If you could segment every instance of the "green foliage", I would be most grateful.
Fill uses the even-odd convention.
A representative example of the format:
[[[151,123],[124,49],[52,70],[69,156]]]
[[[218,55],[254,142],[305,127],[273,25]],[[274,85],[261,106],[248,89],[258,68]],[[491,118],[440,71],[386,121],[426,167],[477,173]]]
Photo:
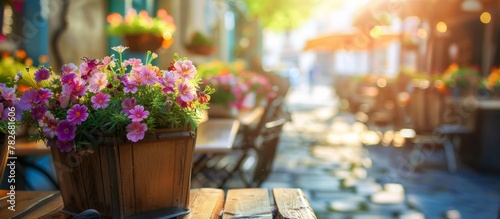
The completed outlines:
[[[312,0],[305,1],[303,0],[244,0],[250,16],[254,16],[261,21],[264,27],[277,31],[287,31],[298,28],[310,19],[316,16],[326,12],[326,9],[331,8],[340,4],[336,1]]]
[[[206,36],[200,32],[196,31],[198,32],[193,33],[192,37],[191,38],[190,45],[200,45],[209,46],[213,46],[213,43],[211,39],[210,39]]]

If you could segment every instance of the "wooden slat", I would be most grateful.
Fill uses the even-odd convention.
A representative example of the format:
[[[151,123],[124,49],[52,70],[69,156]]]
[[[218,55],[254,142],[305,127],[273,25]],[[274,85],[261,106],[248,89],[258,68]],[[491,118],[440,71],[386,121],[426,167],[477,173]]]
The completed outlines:
[[[224,202],[224,191],[220,189],[205,188],[201,189],[192,189],[190,192],[190,206],[189,204],[190,213],[185,218],[189,219],[204,218],[217,218],[222,209]]]
[[[135,191],[132,189],[123,189],[124,188],[130,188],[134,183],[134,171],[133,148],[132,144],[118,145],[119,154],[116,156],[119,156],[120,165],[121,183],[122,183],[123,204],[122,209],[124,210],[124,214],[128,216],[135,214]]]
[[[10,191],[4,190],[0,190],[0,218],[13,218],[17,216],[21,216],[23,218],[40,218],[37,216],[43,216],[51,212],[55,212],[63,208],[62,200],[59,192],[49,191],[30,192],[24,191],[16,191],[15,198],[15,211],[12,211],[7,208],[11,205],[6,201],[10,199],[6,194]]]
[[[267,219],[265,218],[272,219],[272,212],[270,203],[269,198],[268,190],[263,188],[254,188],[250,189],[234,189],[228,190],[226,201],[224,209],[223,219],[227,219],[236,217],[255,216],[261,216],[258,218]]]
[[[108,158],[109,154],[112,154],[113,148],[108,146],[103,146],[96,150],[96,156],[100,161],[100,167],[102,175],[102,178],[101,178],[103,186],[112,184],[111,183],[109,168],[109,162],[120,162],[115,160],[109,161]],[[105,203],[113,203],[112,200],[112,193],[111,189],[104,189],[103,194]],[[106,215],[113,215],[113,206],[111,205],[104,205],[103,207],[104,211],[99,213]]]
[[[301,219],[299,218],[308,219],[317,219],[307,199],[302,190],[294,188],[274,188],[273,191],[274,200],[278,210],[277,214],[278,218],[288,218]]]
[[[104,188],[102,181],[102,172],[99,155],[93,154],[89,156],[82,156],[82,162],[91,167],[83,169],[82,170],[83,179],[88,179],[84,181],[85,183],[85,192],[86,198],[88,202],[89,208],[94,209],[100,212],[104,212],[106,208],[105,207],[105,200],[104,191],[110,188]],[[91,178],[93,180],[87,180]]]

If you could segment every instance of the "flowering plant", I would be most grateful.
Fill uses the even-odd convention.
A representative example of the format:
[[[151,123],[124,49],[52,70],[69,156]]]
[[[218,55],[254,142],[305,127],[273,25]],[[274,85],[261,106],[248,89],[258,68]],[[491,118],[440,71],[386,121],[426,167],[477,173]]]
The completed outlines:
[[[486,79],[485,87],[490,90],[500,89],[500,68],[495,68],[497,67],[493,68],[491,72]]]
[[[13,135],[15,134],[15,124],[18,124],[21,119],[22,112],[18,106],[19,100],[16,93],[17,87],[16,85],[10,86],[4,83],[0,83],[0,133],[9,133]]]
[[[53,69],[42,67],[35,72],[33,81],[45,84],[47,87],[35,86],[24,93],[20,99],[19,106],[25,111],[24,116],[26,122],[37,129],[37,134],[31,139],[45,141],[48,146],[56,146],[63,152],[91,150],[91,145],[92,133],[109,133],[119,137],[125,135],[128,140],[136,142],[144,138],[145,134],[159,128],[176,128],[190,126],[195,129],[203,111],[208,108],[209,95],[214,91],[207,86],[203,91],[199,90],[200,79],[197,75],[196,67],[186,58],[181,59],[176,55],[167,70],[161,70],[150,62],[158,56],[154,53],[148,52],[145,64],[139,59],[132,58],[123,60],[122,53],[127,47],[119,46],[112,49],[119,53],[119,58],[115,59],[114,55],[105,57],[101,60],[84,58],[82,63],[78,66],[72,63],[63,65],[59,76],[53,76],[50,82],[48,81]]]
[[[451,64],[444,73],[443,76],[443,80],[444,84],[448,87],[471,88],[475,88],[479,86],[481,81],[480,75],[479,75],[478,71],[472,68],[466,67],[461,67],[457,65],[459,64]]]
[[[171,38],[176,29],[173,18],[163,9],[158,9],[156,17],[150,17],[147,11],[143,10],[138,14],[136,10],[132,9],[127,12],[124,18],[118,13],[112,13],[107,16],[107,20],[110,25],[108,27],[108,34],[115,36],[120,36],[142,34],[151,34],[155,35],[162,36],[167,40]]]

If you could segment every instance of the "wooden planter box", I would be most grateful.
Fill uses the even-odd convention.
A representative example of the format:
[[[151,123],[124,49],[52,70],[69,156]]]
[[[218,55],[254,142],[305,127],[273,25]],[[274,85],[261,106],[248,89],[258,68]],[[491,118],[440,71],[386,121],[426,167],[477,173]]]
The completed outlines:
[[[5,133],[0,133],[0,173],[0,179],[3,179],[3,176],[5,169],[6,171],[6,167],[8,155],[8,148],[7,139],[6,139],[8,135],[4,134]]]
[[[188,207],[193,154],[196,136],[194,132],[185,130],[179,131],[157,130],[155,135],[150,135],[136,143],[125,141],[119,138],[103,137],[96,137],[102,140],[99,146],[94,148],[94,153],[85,157],[74,153],[62,153],[55,147],[50,148],[59,183],[61,195],[64,203],[64,210],[73,213],[78,213],[87,209],[94,209],[98,211],[106,218],[126,218],[131,216],[175,206]]]

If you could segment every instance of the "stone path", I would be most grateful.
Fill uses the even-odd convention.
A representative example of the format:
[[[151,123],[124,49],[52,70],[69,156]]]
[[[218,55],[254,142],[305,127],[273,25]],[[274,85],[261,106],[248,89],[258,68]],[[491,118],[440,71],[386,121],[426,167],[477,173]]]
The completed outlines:
[[[263,186],[268,188],[275,187],[299,187],[305,192],[318,218],[351,218],[355,219],[400,218],[410,219],[431,218],[497,218],[500,204],[500,176],[490,175],[476,172],[461,164],[457,173],[447,173],[442,151],[435,151],[431,154],[426,155],[426,164],[420,169],[408,171],[403,168],[408,157],[408,150],[403,147],[394,147],[393,143],[401,144],[398,133],[390,130],[379,130],[367,127],[355,119],[353,115],[337,112],[337,104],[328,87],[316,87],[311,94],[294,91],[289,95],[288,107],[292,113],[292,122],[285,127],[272,173]]]

